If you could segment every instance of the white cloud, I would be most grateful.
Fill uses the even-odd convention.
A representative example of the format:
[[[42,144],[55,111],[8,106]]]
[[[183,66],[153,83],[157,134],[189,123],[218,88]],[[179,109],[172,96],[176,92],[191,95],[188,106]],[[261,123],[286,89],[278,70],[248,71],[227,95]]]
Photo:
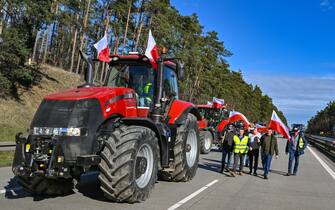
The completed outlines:
[[[335,76],[309,77],[298,75],[275,75],[254,73],[250,75],[245,75],[247,81],[253,84],[256,84],[260,86],[264,93],[269,95],[280,110],[282,110],[288,119],[288,121],[292,123],[297,121],[305,123],[309,119],[319,110],[323,109],[330,100],[335,100]]]
[[[329,10],[333,9],[333,5],[331,0],[320,0],[320,8],[324,10]]]

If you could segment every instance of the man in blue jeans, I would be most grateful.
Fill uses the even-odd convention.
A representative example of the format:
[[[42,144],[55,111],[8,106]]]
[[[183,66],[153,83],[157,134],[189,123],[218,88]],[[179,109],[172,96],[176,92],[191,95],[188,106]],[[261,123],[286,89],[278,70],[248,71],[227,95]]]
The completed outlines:
[[[222,166],[220,171],[222,174],[225,168],[226,172],[229,172],[229,168],[231,156],[233,148],[233,138],[235,134],[233,124],[229,124],[228,127],[228,128],[225,132],[224,137],[223,135],[222,150],[222,158],[221,163],[222,161]],[[226,158],[228,158],[227,162],[227,166],[226,163]]]
[[[273,130],[269,128],[266,134],[261,137],[261,151],[263,155],[262,159],[264,164],[264,179],[268,179],[268,175],[270,170],[272,158],[273,155],[276,154],[276,159],[277,159],[279,154],[278,150],[278,146],[277,139],[273,134]]]
[[[300,156],[304,154],[304,151],[308,144],[308,143],[304,136],[302,132],[298,130],[299,129],[295,127],[294,129],[293,127],[293,134],[291,135],[290,140],[287,141],[286,148],[286,154],[289,154],[289,156],[288,171],[287,176],[294,175],[296,175],[298,171],[299,161]],[[295,159],[294,169],[293,170],[293,175],[292,173],[292,169],[293,159]]]

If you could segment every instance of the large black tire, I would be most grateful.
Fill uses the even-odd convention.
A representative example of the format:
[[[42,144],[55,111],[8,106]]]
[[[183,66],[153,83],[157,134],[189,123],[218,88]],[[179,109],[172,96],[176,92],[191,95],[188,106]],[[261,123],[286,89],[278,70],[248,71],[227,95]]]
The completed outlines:
[[[178,182],[182,181],[185,182],[191,180],[195,175],[198,167],[200,148],[199,132],[198,127],[197,120],[195,116],[191,114],[188,114],[187,118],[184,124],[177,128],[177,134],[174,149],[174,171],[167,171],[163,170],[159,172],[159,178],[166,181],[171,181]],[[195,159],[193,164],[189,165],[187,158],[187,150],[189,149],[187,145],[187,141],[188,137],[190,137],[189,133],[194,133],[196,138]]]
[[[116,202],[123,202],[132,203],[146,200],[149,196],[157,179],[157,175],[159,156],[158,140],[154,132],[149,128],[138,126],[128,126],[122,125],[110,133],[110,134],[105,142],[104,148],[100,154],[101,160],[99,167],[100,173],[98,178],[101,183],[100,187],[104,193],[105,197],[110,200]],[[138,157],[138,155],[142,154],[142,147],[146,150],[151,150],[153,159],[149,161],[145,158]],[[142,176],[140,174],[144,175],[148,173],[147,178],[141,185],[139,180]]]
[[[51,179],[43,177],[35,176],[37,177],[24,177],[18,176],[18,180],[25,190],[32,193],[36,195],[47,195],[54,196],[65,195],[73,193],[74,184],[73,183],[73,179],[65,179],[61,178],[55,179]]]
[[[212,145],[213,141],[213,137],[211,132],[209,131],[200,131],[200,150],[201,154],[208,154],[211,150]]]

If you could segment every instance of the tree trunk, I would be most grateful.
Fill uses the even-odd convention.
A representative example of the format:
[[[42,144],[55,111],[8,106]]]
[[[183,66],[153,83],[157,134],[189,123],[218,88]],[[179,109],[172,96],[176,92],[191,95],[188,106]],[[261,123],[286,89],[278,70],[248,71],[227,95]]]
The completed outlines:
[[[42,59],[44,46],[45,45],[45,41],[47,38],[47,32],[45,29],[43,32],[41,44],[39,52],[39,63]]]
[[[70,70],[69,68],[70,72],[74,72],[71,70],[73,70],[74,60],[76,48],[76,45],[78,30],[76,26],[75,30],[72,43],[73,43],[72,48],[71,59]],[[79,12],[76,16],[76,22],[80,21],[79,20]],[[81,0],[79,0],[79,3],[81,3]]]
[[[34,62],[35,60],[38,43],[39,37],[39,32],[37,29],[36,31],[35,41],[34,45],[32,57],[32,61]]]
[[[123,46],[122,53],[123,55],[126,47],[126,45],[127,34],[129,22],[131,9],[132,3],[132,1],[130,0],[129,4],[130,2],[130,5],[129,6],[127,18],[125,32],[124,31]]]
[[[85,38],[84,37],[85,32],[87,25],[88,18],[89,14],[90,4],[91,4],[91,0],[88,0],[86,9],[84,18],[83,22],[82,33],[80,39],[80,45],[79,49],[81,50],[83,49],[84,41]],[[82,57],[78,56],[77,66],[76,69],[76,73],[79,73],[79,69],[81,58]]]

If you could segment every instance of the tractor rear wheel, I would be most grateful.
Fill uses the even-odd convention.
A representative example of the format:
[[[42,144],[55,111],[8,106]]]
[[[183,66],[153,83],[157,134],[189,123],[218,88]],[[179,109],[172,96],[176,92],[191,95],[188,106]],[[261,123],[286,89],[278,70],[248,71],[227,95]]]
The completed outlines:
[[[212,133],[209,131],[201,131],[200,134],[200,150],[202,154],[208,154],[211,150],[213,139]]]
[[[34,177],[24,177],[18,176],[18,180],[25,190],[34,194],[39,195],[56,195],[54,196],[62,195],[71,194],[74,186],[73,181],[72,179],[65,179],[61,178],[57,179],[50,179],[43,177],[36,176]]]
[[[159,155],[158,140],[154,132],[149,128],[138,126],[128,126],[122,125],[110,133],[110,134],[105,142],[104,148],[100,154],[101,160],[99,167],[100,173],[98,178],[101,184],[100,188],[102,189],[106,198],[116,202],[125,202],[132,203],[146,200],[149,196],[157,179],[157,175]]]
[[[191,180],[195,176],[198,166],[200,148],[199,141],[199,133],[197,121],[196,117],[192,114],[188,114],[187,118],[185,123],[177,128],[177,134],[174,149],[174,169],[172,172],[163,170],[159,172],[160,179],[168,181],[173,181],[178,182],[183,181],[185,182]]]

